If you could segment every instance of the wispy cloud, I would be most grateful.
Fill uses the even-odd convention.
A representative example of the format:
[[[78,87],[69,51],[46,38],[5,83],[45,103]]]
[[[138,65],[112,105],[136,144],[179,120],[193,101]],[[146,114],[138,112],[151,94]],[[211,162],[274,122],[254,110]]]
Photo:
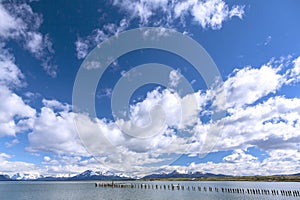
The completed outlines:
[[[264,42],[264,44],[265,46],[269,44],[272,40],[272,37],[270,36],[268,36]]]
[[[9,3],[1,2],[0,5],[0,15],[1,19],[0,26],[0,41],[5,42],[11,40],[17,41],[36,58],[41,61],[41,65],[47,73],[53,77],[57,76],[56,75],[57,66],[53,63],[52,58],[54,51],[52,47],[52,43],[48,35],[43,35],[39,30],[43,20],[41,15],[33,12],[32,8],[28,4],[20,2]]]
[[[114,5],[118,6],[122,10],[126,12],[130,19],[135,18],[139,18],[141,25],[170,26],[175,25],[175,22],[179,21],[181,25],[184,25],[188,19],[188,18],[192,17],[194,21],[198,23],[202,28],[207,29],[205,28],[219,29],[222,27],[222,23],[230,18],[235,17],[242,18],[244,13],[244,6],[238,6],[236,5],[231,8],[222,0],[213,0],[209,1],[197,0],[184,1],[154,0],[149,1],[139,0],[132,1],[126,0],[114,0]],[[154,20],[156,16],[160,20]]]
[[[77,52],[77,57],[80,59],[84,58],[90,50],[105,39],[126,29],[129,27],[132,28],[148,26],[172,28],[176,29],[179,27],[184,28],[187,23],[194,23],[201,26],[204,30],[209,29],[217,30],[222,28],[223,23],[235,17],[242,19],[244,15],[244,6],[236,5],[231,7],[222,0],[192,0],[186,1],[172,0],[115,0],[112,4],[119,9],[119,13],[123,15],[123,19],[116,23],[112,23],[104,24],[103,26],[96,29],[88,36],[84,37],[79,37],[75,44]],[[183,32],[186,34],[189,32],[185,31]],[[138,24],[135,23],[138,19]]]
[[[109,37],[113,35],[116,35],[127,28],[128,27],[128,23],[126,19],[121,19],[118,24],[111,23],[105,24],[102,28],[98,28],[94,30],[93,31],[90,35],[84,38],[78,37],[77,41],[75,43],[76,50],[78,59],[84,59],[91,49]]]

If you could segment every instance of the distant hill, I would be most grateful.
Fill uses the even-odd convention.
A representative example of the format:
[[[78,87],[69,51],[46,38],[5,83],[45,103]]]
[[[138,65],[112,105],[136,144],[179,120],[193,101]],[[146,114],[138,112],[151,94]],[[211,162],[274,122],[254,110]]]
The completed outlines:
[[[50,177],[40,177],[34,180],[39,181],[66,181],[70,178],[66,177],[52,177],[48,176]]]
[[[9,176],[7,175],[0,175],[0,181],[7,181],[11,180]]]
[[[188,173],[180,173],[175,170],[176,171],[174,171],[170,173],[166,173],[154,174],[148,175],[142,178],[147,179],[154,179],[171,178],[200,178],[217,177],[224,177],[227,175],[220,174],[204,173],[200,172]]]

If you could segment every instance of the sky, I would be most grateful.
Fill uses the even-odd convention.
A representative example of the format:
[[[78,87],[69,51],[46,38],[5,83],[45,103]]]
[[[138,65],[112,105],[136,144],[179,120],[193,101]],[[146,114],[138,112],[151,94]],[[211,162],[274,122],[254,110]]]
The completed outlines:
[[[290,174],[300,173],[300,29],[298,25],[300,18],[299,8],[300,2],[296,0],[274,1],[189,0],[185,1],[173,0],[109,0],[71,1],[31,0],[9,1],[1,0],[0,6],[0,174],[28,173],[37,176],[70,176],[87,170],[110,171],[131,176],[141,176],[146,174],[176,171],[183,172],[197,172],[234,175],[255,175]],[[145,39],[153,44],[158,37],[163,41],[176,32],[179,39],[168,45],[171,51],[152,48],[139,48],[125,52],[121,44],[122,36],[136,29],[142,30]],[[204,65],[200,74],[188,58],[203,61],[203,53],[193,48],[184,49],[184,39],[190,38],[204,49],[215,65]],[[104,68],[103,63],[93,62],[92,53],[97,48],[106,54],[105,44],[109,46],[117,40],[112,52],[123,51]],[[207,84],[205,74],[215,70],[220,79],[213,87]],[[92,107],[93,112],[77,108],[78,98]],[[155,39],[151,38],[144,27],[152,27],[157,31]],[[127,48],[136,45],[138,38],[125,41]],[[172,52],[182,40],[182,55]],[[82,73],[88,73],[88,77],[80,79]],[[185,82],[191,90],[181,87]],[[90,91],[88,87],[93,84],[94,90]],[[139,84],[131,91],[133,84]],[[125,111],[118,105],[124,105]]]

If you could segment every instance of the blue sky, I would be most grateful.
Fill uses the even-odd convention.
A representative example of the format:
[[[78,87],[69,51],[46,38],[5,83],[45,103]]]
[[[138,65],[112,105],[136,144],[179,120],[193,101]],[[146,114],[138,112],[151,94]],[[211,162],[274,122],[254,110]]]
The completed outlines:
[[[141,175],[154,172],[186,171],[197,171],[237,175],[248,175],[291,174],[300,172],[300,40],[299,13],[297,9],[300,5],[299,1],[229,1],[217,0],[205,1],[201,0],[181,1],[156,0],[74,1],[19,1],[15,3],[0,1],[0,98],[2,102],[0,108],[0,173],[12,175],[17,172],[59,176],[71,175],[90,169],[105,171],[109,170],[130,175]],[[208,88],[203,79],[188,61],[171,52],[154,49],[144,49],[126,53],[113,62],[106,70],[102,76],[93,95],[95,102],[96,116],[72,110],[73,100],[73,89],[77,74],[89,52],[112,36],[124,33],[128,30],[144,27],[157,27],[171,29],[190,37],[201,45],[214,61],[223,80],[222,86],[224,97],[215,89]],[[158,63],[168,66],[172,69],[165,81],[166,85],[154,83],[142,85],[131,95],[128,112],[130,117],[126,119],[113,117],[112,98],[118,80],[135,80],[137,67],[147,63]],[[120,124],[130,127],[134,124],[144,127],[150,120],[155,129],[159,120],[165,120],[162,128],[153,136],[150,129],[145,131],[146,139],[125,134]],[[192,86],[193,92],[184,95],[175,89],[185,79]],[[210,118],[216,110],[223,110],[227,115],[215,121]],[[155,105],[159,105],[164,113],[164,117],[156,110],[149,116]],[[190,103],[194,97],[197,104]],[[213,137],[217,133],[218,138]]]

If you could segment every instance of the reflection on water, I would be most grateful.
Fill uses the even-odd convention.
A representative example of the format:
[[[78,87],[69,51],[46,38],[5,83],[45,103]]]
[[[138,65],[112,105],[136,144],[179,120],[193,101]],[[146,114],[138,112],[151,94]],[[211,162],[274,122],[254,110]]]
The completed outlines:
[[[200,182],[186,181],[182,182],[178,181],[170,182],[158,181],[144,182],[140,181],[128,182],[121,182],[127,184],[134,184],[134,187],[95,187],[95,181],[92,182],[0,182],[0,199],[7,199],[38,200],[42,199],[49,200],[65,199],[64,200],[94,199],[101,200],[117,199],[126,200],[142,199],[149,200],[155,199],[162,200],[170,199],[174,200],[178,199],[198,199],[200,198],[204,200],[224,199],[247,199],[251,200],[278,199],[299,199],[299,197],[281,195],[280,191],[285,190],[300,191],[300,183],[274,182]],[[247,189],[251,189],[254,191],[261,191],[266,190],[270,191],[274,190],[279,192],[278,195],[271,194],[262,194],[246,192]],[[240,193],[241,189],[244,189],[244,193]],[[176,188],[171,187],[172,183]],[[230,191],[228,189],[236,189]],[[222,193],[222,187],[224,191]]]

